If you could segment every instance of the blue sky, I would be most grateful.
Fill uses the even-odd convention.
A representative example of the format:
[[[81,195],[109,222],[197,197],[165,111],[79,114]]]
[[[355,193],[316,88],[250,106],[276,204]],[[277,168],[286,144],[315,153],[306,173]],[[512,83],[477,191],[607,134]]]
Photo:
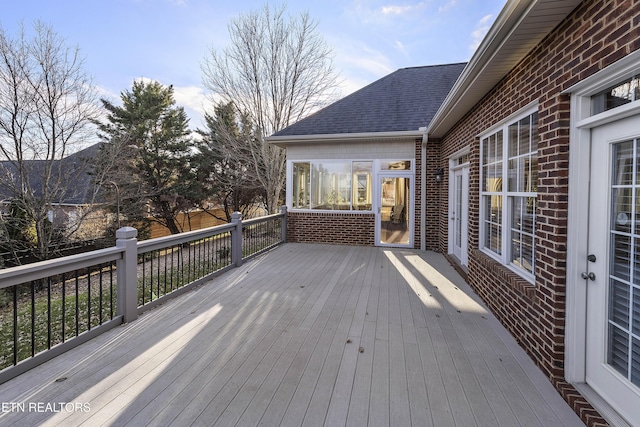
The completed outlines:
[[[191,119],[191,127],[202,127],[201,118],[207,103],[201,79],[200,65],[210,48],[223,49],[228,43],[228,22],[240,14],[261,9],[266,2],[261,0],[13,0],[3,3],[0,23],[7,33],[15,35],[21,22],[30,30],[34,21],[39,19],[48,24],[70,45],[79,47],[85,62],[85,68],[100,89],[101,96],[118,103],[120,92],[130,88],[134,79],[149,78],[166,85],[173,84],[177,103],[184,106]],[[287,12],[294,15],[306,10],[318,24],[318,30],[335,53],[334,64],[342,82],[341,93],[346,95],[400,68],[468,61],[504,5],[506,0],[427,0],[423,1],[397,0],[330,0],[310,1],[287,2]],[[272,6],[282,3],[270,1]]]

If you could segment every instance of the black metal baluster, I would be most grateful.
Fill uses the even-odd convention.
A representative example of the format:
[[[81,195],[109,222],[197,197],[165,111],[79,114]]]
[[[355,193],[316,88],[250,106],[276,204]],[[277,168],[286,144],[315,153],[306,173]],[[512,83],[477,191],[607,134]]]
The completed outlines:
[[[110,320],[113,320],[113,266],[114,266],[112,261],[109,266],[110,273],[109,284],[109,288],[110,308]]]
[[[35,354],[35,298],[36,288],[35,281],[32,281],[31,294],[31,356],[33,357]]]
[[[157,280],[156,278],[157,286],[157,290],[156,299],[160,297],[160,271],[161,265],[160,250],[159,250],[157,251],[156,252],[158,257],[157,268]]]
[[[77,337],[79,334],[79,312],[80,314],[79,305],[79,274],[78,270],[75,270],[75,336]]]
[[[80,279],[78,276],[78,270],[75,270],[76,294],[76,335],[77,337],[80,333],[80,289],[79,291],[80,285]]]
[[[13,287],[13,336],[14,334],[13,341],[13,363],[15,366],[18,362],[18,337],[19,339],[18,332],[18,284]]]
[[[187,249],[188,249],[188,265],[187,270],[188,268],[188,275],[187,273],[188,278],[187,281],[190,282],[191,282],[191,248],[193,245],[194,244],[190,243]]]
[[[154,269],[153,258],[154,260],[154,254],[153,252],[149,252],[150,258],[150,297],[149,301],[153,301],[153,285],[154,281],[153,277]]]
[[[174,256],[176,247],[175,245],[171,247],[171,267],[170,272],[171,270],[170,283],[170,290],[173,291],[173,278],[175,269],[174,266],[175,259]],[[176,280],[177,282],[177,277]]]
[[[163,295],[166,295],[167,293],[167,282],[168,266],[167,268],[168,260],[168,254],[165,250],[164,261],[164,291]]]
[[[62,305],[61,309],[62,319],[62,342],[64,343],[66,340],[66,273],[62,273],[61,282],[62,280]]]
[[[91,330],[91,269],[89,266],[87,269],[87,293],[88,297],[87,308],[87,313],[88,319],[87,330]]]
[[[52,333],[51,326],[51,322],[52,318],[51,313],[52,309],[51,302],[51,277],[48,277],[47,280],[47,348],[50,349],[51,347],[51,337]]]
[[[99,325],[103,325],[103,278],[102,273],[103,265],[99,265],[98,267],[99,277]]]
[[[142,255],[142,285],[141,283],[142,291],[142,305],[146,304],[145,303],[145,298],[146,278],[146,253]]]

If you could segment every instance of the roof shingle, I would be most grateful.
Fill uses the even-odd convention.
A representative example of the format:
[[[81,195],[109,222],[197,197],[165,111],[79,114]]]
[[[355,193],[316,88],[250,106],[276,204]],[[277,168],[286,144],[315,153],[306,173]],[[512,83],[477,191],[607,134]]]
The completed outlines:
[[[306,118],[272,135],[273,137],[284,136],[334,134],[408,131],[414,131],[428,125],[465,66],[465,63],[403,68],[398,70],[382,78],[330,105]]]

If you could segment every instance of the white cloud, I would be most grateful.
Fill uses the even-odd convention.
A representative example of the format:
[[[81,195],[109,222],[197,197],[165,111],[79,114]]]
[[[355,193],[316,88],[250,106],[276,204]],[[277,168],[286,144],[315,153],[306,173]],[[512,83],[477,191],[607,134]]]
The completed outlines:
[[[380,51],[370,47],[362,41],[343,38],[337,42],[334,40],[328,40],[333,43],[334,49],[334,67],[340,74],[338,90],[341,92],[340,96],[345,96],[363,87],[388,74],[396,69],[393,65],[391,59]]]
[[[407,54],[407,50],[403,43],[401,41],[397,41],[396,40],[395,45],[397,49],[397,50],[406,55]]]
[[[399,15],[404,14],[410,11],[413,8],[410,6],[388,5],[390,6],[383,6],[381,10],[382,14],[385,15]]]
[[[192,86],[174,86],[174,96],[177,106],[184,106],[186,112],[190,119],[190,127],[194,128],[199,127],[204,127],[204,113],[212,110],[210,101],[202,87]]]
[[[457,0],[448,0],[446,3],[438,8],[438,11],[442,13],[448,11],[448,10],[456,7],[458,2]]]
[[[380,12],[383,16],[392,16],[409,15],[413,15],[417,13],[426,7],[426,2],[421,2],[414,5],[387,5],[381,7]]]
[[[471,44],[469,48],[472,53],[475,52],[490,29],[494,19],[493,15],[489,14],[480,19],[476,25],[474,30],[471,34],[472,40]]]

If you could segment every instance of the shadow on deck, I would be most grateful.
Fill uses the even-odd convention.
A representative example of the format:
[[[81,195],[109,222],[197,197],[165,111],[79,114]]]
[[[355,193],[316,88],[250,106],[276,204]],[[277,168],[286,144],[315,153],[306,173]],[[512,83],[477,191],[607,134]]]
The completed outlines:
[[[547,380],[441,254],[411,250],[301,244],[285,244],[210,282],[141,316],[138,320],[108,332],[0,386],[0,425],[218,425],[222,426],[375,425],[455,426],[584,425]]]

